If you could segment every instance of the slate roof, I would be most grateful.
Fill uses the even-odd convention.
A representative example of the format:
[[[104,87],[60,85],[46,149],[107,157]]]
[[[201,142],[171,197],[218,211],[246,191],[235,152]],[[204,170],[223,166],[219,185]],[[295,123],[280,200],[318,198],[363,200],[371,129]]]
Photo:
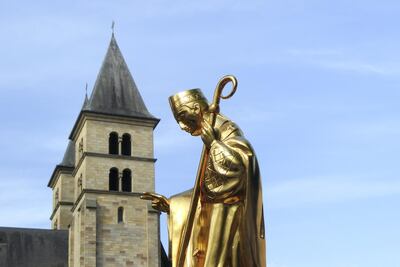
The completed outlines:
[[[68,267],[68,230],[59,230],[37,229],[20,228],[0,227],[0,267]],[[171,266],[162,244],[160,241],[161,249],[161,267],[169,267]]]
[[[111,40],[105,57],[95,83],[91,96],[84,105],[82,110],[97,112],[106,114],[130,116],[144,118],[155,119],[155,117],[149,113],[142,98],[130,72],[117,43],[114,34],[112,34]]]
[[[73,139],[75,133],[79,123],[85,114],[95,113],[96,114],[129,117],[154,121],[154,129],[160,120],[152,115],[148,110],[130,72],[117,43],[114,34],[112,34],[111,40],[91,94],[90,99],[86,96],[81,110],[70,134],[69,139]]]
[[[74,167],[75,165],[75,145],[73,141],[71,140],[69,140],[68,145],[63,157],[62,162],[58,165],[62,166],[67,167]]]
[[[9,267],[68,267],[68,230],[54,230],[32,229],[16,228],[0,227],[0,266]]]
[[[73,141],[72,140],[68,140],[68,144],[62,160],[54,169],[50,177],[50,179],[47,186],[52,188],[52,185],[56,178],[57,171],[67,171],[72,173],[74,169],[75,165],[75,145]]]

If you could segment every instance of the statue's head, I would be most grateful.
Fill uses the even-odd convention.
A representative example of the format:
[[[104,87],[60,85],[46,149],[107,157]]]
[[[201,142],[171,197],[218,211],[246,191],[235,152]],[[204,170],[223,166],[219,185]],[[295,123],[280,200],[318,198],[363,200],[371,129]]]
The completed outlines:
[[[192,135],[197,136],[201,134],[201,126],[204,113],[208,110],[209,105],[207,100],[203,94],[200,89],[193,89],[181,92],[169,97],[169,101],[173,114],[175,118],[182,130],[184,130]]]

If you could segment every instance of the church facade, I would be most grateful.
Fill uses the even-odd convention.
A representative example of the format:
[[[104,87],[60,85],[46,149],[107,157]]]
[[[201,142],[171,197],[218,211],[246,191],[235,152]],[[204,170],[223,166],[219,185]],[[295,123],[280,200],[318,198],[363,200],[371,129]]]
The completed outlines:
[[[159,225],[159,213],[146,201],[140,199],[141,192],[155,192],[155,163],[153,143],[153,132],[159,121],[148,110],[134,81],[113,34],[105,57],[90,97],[86,96],[81,110],[69,136],[69,143],[61,163],[55,167],[48,184],[52,191],[53,208],[50,218],[53,230],[43,230],[43,236],[38,229],[37,237],[33,237],[28,229],[12,229],[0,228],[0,260],[1,266],[71,267],[120,266],[151,267],[168,266],[167,258],[160,242]],[[44,233],[50,237],[44,237],[48,244],[41,251],[36,244],[32,258],[27,255],[26,240],[43,239]],[[56,258],[51,262],[46,262],[46,256],[37,258],[40,253],[46,253]],[[53,248],[60,256],[58,260],[51,251]],[[11,231],[18,232],[20,238],[13,239],[16,235]],[[5,250],[1,250],[2,242],[7,245]],[[56,240],[52,235],[64,235]],[[22,261],[18,254],[24,255]]]

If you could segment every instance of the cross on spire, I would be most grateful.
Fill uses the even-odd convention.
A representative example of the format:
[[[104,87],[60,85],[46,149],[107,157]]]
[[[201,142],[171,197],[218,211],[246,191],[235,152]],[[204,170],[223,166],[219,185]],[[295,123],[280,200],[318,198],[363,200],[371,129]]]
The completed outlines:
[[[114,34],[115,21],[113,19],[111,28],[112,30],[112,34]]]

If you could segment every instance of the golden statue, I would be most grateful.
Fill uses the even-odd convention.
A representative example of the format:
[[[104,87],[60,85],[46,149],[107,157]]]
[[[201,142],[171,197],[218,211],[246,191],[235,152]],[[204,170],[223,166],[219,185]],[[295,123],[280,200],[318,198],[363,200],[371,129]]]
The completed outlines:
[[[173,267],[266,267],[265,236],[262,197],[261,180],[256,156],[253,149],[238,126],[231,120],[219,113],[219,104],[220,98],[227,99],[235,93],[238,82],[234,76],[225,76],[218,83],[211,106],[198,88],[182,92],[170,97],[169,101],[175,118],[181,128],[193,136],[201,136],[204,145],[197,175],[196,183],[193,189],[173,196],[168,199],[161,195],[149,192],[143,193],[142,198],[152,201],[152,205],[155,209],[168,214],[169,250],[169,256]],[[221,95],[224,86],[230,82],[233,86],[233,91],[227,96]]]

